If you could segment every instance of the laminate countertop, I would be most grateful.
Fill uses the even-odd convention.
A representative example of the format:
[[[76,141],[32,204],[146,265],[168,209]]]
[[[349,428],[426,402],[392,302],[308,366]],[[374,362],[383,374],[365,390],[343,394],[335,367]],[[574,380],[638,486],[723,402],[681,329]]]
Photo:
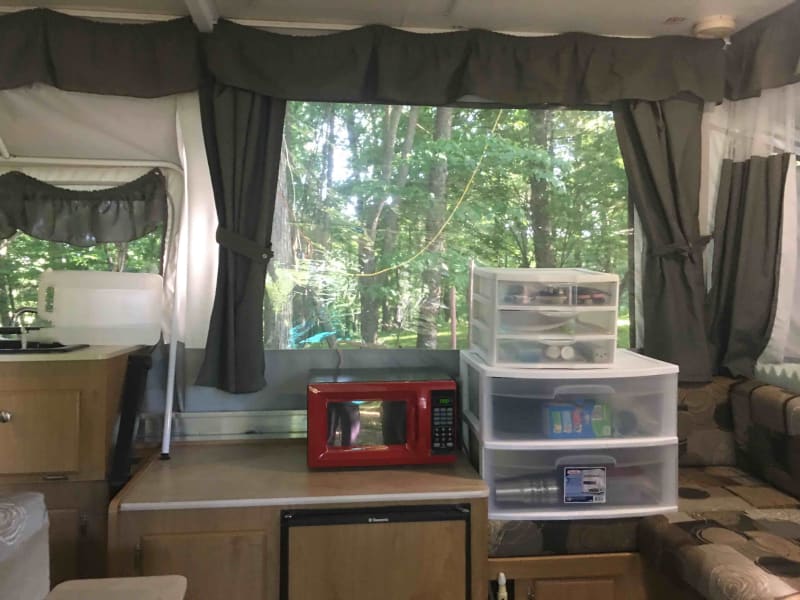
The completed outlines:
[[[461,454],[455,464],[364,469],[309,470],[306,465],[306,440],[271,440],[256,443],[192,444],[173,446],[170,460],[152,459],[128,484],[117,499],[120,511],[133,511],[333,504],[347,503],[443,500],[455,500],[488,497],[488,488]]]
[[[19,353],[0,353],[0,363],[27,362],[54,362],[87,361],[106,360],[121,355],[130,353],[141,347],[139,346],[129,346],[91,345],[85,348],[67,352]]]

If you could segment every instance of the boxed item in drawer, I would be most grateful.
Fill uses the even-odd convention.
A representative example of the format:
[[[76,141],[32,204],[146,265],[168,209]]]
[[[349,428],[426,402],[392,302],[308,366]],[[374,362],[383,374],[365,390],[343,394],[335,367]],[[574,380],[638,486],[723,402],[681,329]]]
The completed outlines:
[[[587,517],[597,512],[615,511],[618,516],[660,512],[674,510],[677,500],[677,443],[660,446],[610,449],[574,450],[565,449],[543,450],[499,450],[483,448],[481,469],[484,478],[490,486],[490,513],[502,514],[507,519],[539,511],[548,513],[552,518],[572,518],[575,512]]]

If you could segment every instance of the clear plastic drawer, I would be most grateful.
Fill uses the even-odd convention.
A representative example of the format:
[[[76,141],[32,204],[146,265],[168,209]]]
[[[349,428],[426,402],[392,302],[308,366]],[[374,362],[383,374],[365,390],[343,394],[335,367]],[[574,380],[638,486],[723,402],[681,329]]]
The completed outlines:
[[[569,366],[602,365],[613,363],[616,344],[616,337],[603,337],[581,338],[577,336],[569,336],[534,339],[507,336],[497,338],[495,363],[499,365],[522,366],[533,364],[558,368],[568,368]]]
[[[604,310],[583,310],[570,308],[565,310],[545,309],[513,310],[500,310],[496,312],[499,316],[498,335],[508,334],[529,335],[533,337],[545,335],[607,335],[612,336],[616,334],[617,314],[616,309]],[[476,308],[480,306],[482,310],[476,311],[476,318],[483,320],[484,316],[491,318],[491,314],[485,310],[485,305],[476,303]]]
[[[482,466],[483,475],[490,487],[490,518],[590,518],[594,516],[634,516],[675,510],[677,502],[677,444],[659,446],[613,449],[573,450],[501,450],[483,449]]]
[[[590,381],[573,383],[548,380],[490,379],[489,410],[485,411],[486,439],[496,441],[518,441],[624,439],[674,436],[677,416],[676,381],[672,374],[653,377]]]

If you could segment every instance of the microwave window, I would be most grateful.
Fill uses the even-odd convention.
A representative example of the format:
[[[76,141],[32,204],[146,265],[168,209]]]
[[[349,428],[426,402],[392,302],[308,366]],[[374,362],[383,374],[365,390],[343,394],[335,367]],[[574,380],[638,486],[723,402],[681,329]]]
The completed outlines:
[[[406,401],[354,400],[346,402],[330,402],[327,407],[328,425],[328,447],[376,446],[406,444]]]

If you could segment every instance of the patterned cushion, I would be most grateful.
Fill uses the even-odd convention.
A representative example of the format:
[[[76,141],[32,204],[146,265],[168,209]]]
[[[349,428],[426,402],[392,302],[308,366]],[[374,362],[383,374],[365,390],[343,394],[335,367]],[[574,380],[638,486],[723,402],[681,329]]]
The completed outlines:
[[[710,384],[681,384],[678,395],[678,434],[680,446],[680,464],[685,466],[728,465],[735,464],[733,428],[733,416],[731,410],[730,389],[736,380],[716,376]]]
[[[800,397],[781,388],[751,380],[733,386],[731,393],[732,408],[734,417],[737,464],[760,476],[784,492],[800,497],[800,435],[796,435],[800,428]]]
[[[646,559],[669,578],[682,580],[704,597],[716,600],[743,600],[800,599],[800,501],[776,490],[768,484],[733,467],[708,467],[704,468],[681,468],[679,477],[680,485],[679,513],[646,518],[641,521],[638,533],[639,550]]]

